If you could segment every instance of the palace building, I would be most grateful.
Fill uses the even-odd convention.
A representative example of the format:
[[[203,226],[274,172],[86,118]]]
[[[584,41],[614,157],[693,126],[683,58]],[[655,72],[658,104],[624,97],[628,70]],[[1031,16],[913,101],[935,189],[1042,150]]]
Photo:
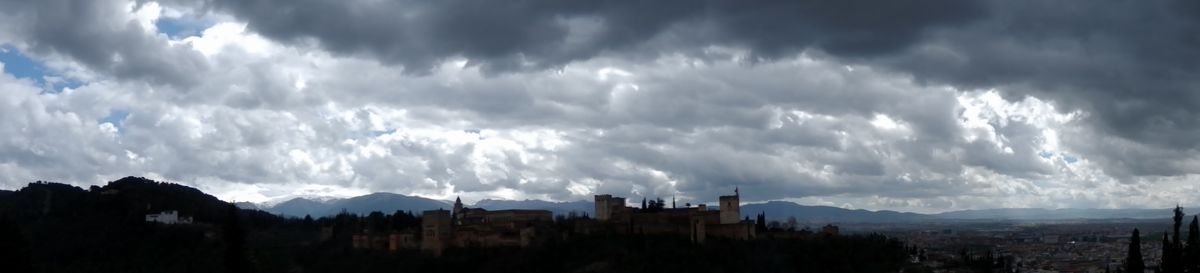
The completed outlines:
[[[465,208],[460,199],[456,199],[453,210],[449,211],[441,210],[425,211],[422,217],[422,236],[421,249],[438,255],[445,249],[449,247],[494,247],[507,246],[524,247],[534,243],[549,234],[553,224],[553,217],[552,212],[545,210],[500,210],[492,211],[476,208]]]
[[[670,208],[657,201],[655,206],[629,207],[624,197],[615,197],[609,194],[595,195],[595,218],[582,220],[573,225],[573,230],[555,230],[552,212],[545,210],[497,210],[491,211],[479,208],[466,208],[458,198],[452,210],[432,210],[423,212],[420,236],[355,237],[355,245],[378,249],[417,248],[439,256],[445,249],[459,247],[524,247],[559,237],[565,238],[568,233],[591,234],[599,233],[669,235],[685,236],[695,243],[702,243],[708,239],[717,238],[739,240],[749,240],[757,237],[755,222],[748,219],[742,219],[740,213],[740,195],[735,188],[734,195],[718,196],[718,210],[710,210],[704,203],[694,207],[676,208],[673,200]]]
[[[602,232],[606,231],[627,234],[651,234],[688,236],[693,242],[702,243],[708,238],[724,238],[742,240],[755,239],[756,231],[754,222],[740,217],[740,195],[735,188],[735,195],[719,196],[719,210],[709,210],[707,206],[702,204],[697,207],[676,208],[673,203],[671,208],[636,208],[626,206],[625,198],[608,195],[595,195],[596,221],[588,225],[578,226],[580,232],[585,233]]]

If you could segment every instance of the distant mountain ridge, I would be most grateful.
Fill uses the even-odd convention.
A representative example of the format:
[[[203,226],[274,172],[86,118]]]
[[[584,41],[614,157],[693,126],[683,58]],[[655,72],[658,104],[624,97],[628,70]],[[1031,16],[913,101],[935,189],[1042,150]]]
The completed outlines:
[[[573,212],[580,214],[594,215],[594,209],[595,207],[593,202],[583,200],[570,202],[555,202],[540,200],[505,200],[485,199],[475,203],[472,207],[477,207],[492,210],[517,209],[529,209],[548,210],[552,212],[556,215],[565,215]]]
[[[317,217],[334,215],[343,211],[356,214],[363,215],[376,211],[390,213],[400,210],[418,213],[425,210],[446,209],[452,208],[452,204],[448,202],[420,197],[409,196],[392,193],[373,193],[371,194],[343,199],[331,199],[325,202],[317,201],[304,198],[296,198],[268,207],[263,207],[262,210],[273,213],[287,216],[300,217],[308,216]]]
[[[750,203],[741,206],[741,215],[752,219],[759,213],[765,213],[768,219],[782,221],[794,216],[799,222],[826,223],[897,223],[931,221],[965,221],[998,220],[1034,221],[1063,220],[1134,219],[1149,219],[1169,217],[1171,209],[1062,209],[1016,208],[965,210],[928,214],[883,210],[875,211],[859,209],[849,209],[827,206],[811,206],[782,201],[771,201],[764,203]],[[295,217],[309,215],[316,217],[333,215],[343,211],[358,214],[366,214],[373,211],[390,212],[401,210],[417,213],[427,210],[452,208],[452,202],[390,193],[376,193],[362,196],[344,199],[331,199],[324,202],[301,198],[295,198],[272,206],[258,205],[263,211]],[[594,215],[594,202],[584,200],[567,202],[558,202],[539,200],[505,200],[485,199],[468,206],[492,210],[515,209],[537,209],[548,210],[557,215],[564,215],[571,212]],[[1200,210],[1189,210],[1190,215]]]
[[[741,206],[741,213],[743,217],[749,216],[752,220],[757,213],[764,213],[767,218],[773,220],[782,220],[794,216],[799,222],[909,222],[935,219],[931,215],[883,210],[879,211],[873,211],[857,209],[848,209],[826,206],[809,206],[783,201],[771,201],[766,203],[746,204]]]
[[[935,214],[938,218],[945,219],[974,220],[1000,219],[1005,220],[1056,220],[1079,219],[1143,219],[1166,218],[1172,216],[1172,209],[1080,209],[1074,208],[1056,209],[1034,208],[1002,208],[996,209],[962,210]],[[1194,208],[1190,209],[1185,208],[1184,212],[1190,216],[1200,211]]]
[[[367,214],[374,211],[393,212],[397,210],[410,211],[417,213],[427,210],[446,209],[452,209],[453,203],[446,201],[389,193],[375,193],[362,196],[343,199],[332,199],[323,202],[302,197],[294,198],[271,206],[264,204],[258,204],[256,208],[276,214],[295,217],[311,216],[316,217],[335,215],[343,210],[350,213],[359,214]],[[517,209],[539,209],[548,210],[558,215],[565,215],[571,212],[592,215],[594,208],[593,203],[588,201],[556,202],[537,200],[503,200],[485,199],[466,207],[474,207],[492,210]]]

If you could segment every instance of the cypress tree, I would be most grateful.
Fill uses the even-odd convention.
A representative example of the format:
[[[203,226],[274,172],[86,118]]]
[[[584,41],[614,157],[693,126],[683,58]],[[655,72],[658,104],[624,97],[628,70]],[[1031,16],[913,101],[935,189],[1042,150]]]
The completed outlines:
[[[1173,211],[1173,232],[1172,245],[1178,246],[1181,244],[1180,231],[1181,226],[1184,215],[1180,206],[1177,206]]]
[[[1189,232],[1187,240],[1187,244],[1185,250],[1183,263],[1187,272],[1200,273],[1200,223],[1198,217],[1194,216],[1192,221],[1189,226]]]
[[[1174,246],[1169,239],[1168,232],[1164,232],[1162,239],[1162,248],[1161,261],[1159,265],[1159,272],[1170,273],[1177,273],[1174,268],[1177,268],[1176,249],[1175,251]]]
[[[1164,233],[1163,262],[1163,271],[1169,273],[1183,273],[1183,246],[1181,241],[1180,230],[1184,214],[1181,207],[1177,205],[1177,206],[1173,211],[1173,227],[1171,241],[1169,242],[1170,246],[1167,247],[1166,235]]]
[[[756,215],[756,219],[755,223],[756,231],[760,232],[764,232],[767,231],[765,215],[765,212],[761,212],[760,214]]]
[[[1132,233],[1132,234],[1125,263],[1125,272],[1144,272],[1145,267],[1140,247],[1140,235],[1139,230],[1135,228]]]
[[[251,272],[251,265],[249,259],[245,241],[245,232],[240,222],[239,210],[235,205],[230,204],[227,211],[226,220],[223,227],[223,240],[225,244],[225,251],[224,255],[226,272],[233,273],[246,273]]]

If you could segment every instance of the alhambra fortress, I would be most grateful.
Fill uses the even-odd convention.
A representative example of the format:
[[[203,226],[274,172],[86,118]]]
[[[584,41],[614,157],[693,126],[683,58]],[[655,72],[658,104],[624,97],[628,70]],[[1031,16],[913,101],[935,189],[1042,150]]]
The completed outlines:
[[[632,234],[685,236],[695,243],[703,243],[709,239],[717,238],[737,240],[747,240],[759,238],[779,238],[800,236],[793,232],[766,232],[756,228],[756,221],[741,217],[739,195],[735,189],[734,195],[719,196],[719,210],[712,210],[703,204],[693,207],[676,208],[673,199],[670,209],[661,203],[647,208],[644,200],[641,208],[627,206],[626,199],[607,194],[595,196],[595,217],[576,219],[568,231],[556,225],[552,212],[547,210],[489,210],[464,207],[460,199],[456,201],[452,210],[438,210],[424,211],[421,218],[422,222],[419,234],[415,231],[384,234],[359,234],[352,237],[353,248],[386,250],[417,249],[439,256],[445,249],[468,247],[524,247],[555,239],[564,239],[571,234]],[[826,226],[822,233],[837,235],[836,227]],[[759,214],[758,222],[763,221],[764,216]]]

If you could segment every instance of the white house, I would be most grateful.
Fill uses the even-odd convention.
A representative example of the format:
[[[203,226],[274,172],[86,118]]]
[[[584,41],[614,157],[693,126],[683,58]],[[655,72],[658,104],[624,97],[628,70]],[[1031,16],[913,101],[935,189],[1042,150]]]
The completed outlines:
[[[183,216],[179,216],[178,211],[172,210],[170,211],[165,211],[160,213],[152,214],[147,214],[145,217],[145,221],[150,222],[155,222],[165,224],[192,224],[192,217]]]

